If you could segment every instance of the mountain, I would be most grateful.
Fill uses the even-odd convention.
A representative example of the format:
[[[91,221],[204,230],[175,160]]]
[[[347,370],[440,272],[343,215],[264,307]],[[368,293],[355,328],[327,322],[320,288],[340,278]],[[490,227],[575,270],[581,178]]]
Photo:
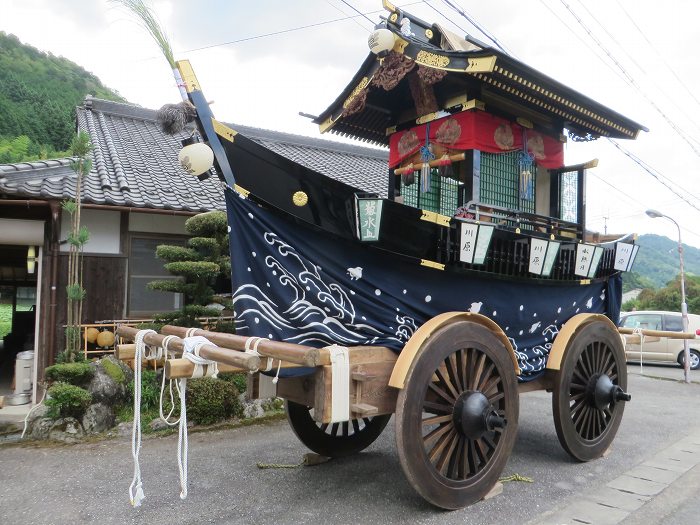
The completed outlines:
[[[652,286],[656,288],[662,287],[675,278],[679,273],[678,242],[666,237],[652,234],[640,235],[636,242],[640,247],[631,273],[623,275],[623,280],[626,289],[636,287],[645,287]],[[700,249],[683,244],[685,272],[689,274],[700,275]]]
[[[103,85],[98,78],[70,60],[40,51],[32,46],[21,43],[17,37],[0,31],[0,163],[15,162],[39,158],[48,158],[62,156],[69,145],[75,129],[75,107],[81,103],[87,94],[115,101],[125,101],[119,94]]]

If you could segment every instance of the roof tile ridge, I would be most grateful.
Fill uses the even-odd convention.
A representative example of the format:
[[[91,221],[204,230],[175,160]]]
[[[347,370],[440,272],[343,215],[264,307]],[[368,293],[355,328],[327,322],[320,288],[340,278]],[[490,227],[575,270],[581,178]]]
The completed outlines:
[[[93,118],[93,112],[89,109],[85,114],[88,132],[92,140],[92,148],[95,159],[95,167],[99,176],[102,190],[107,190],[112,189],[111,183],[99,138]]]
[[[111,161],[113,166],[120,191],[129,191],[130,189],[126,174],[115,146],[114,141],[108,128],[106,120],[102,112],[98,113],[98,120],[101,127]]]

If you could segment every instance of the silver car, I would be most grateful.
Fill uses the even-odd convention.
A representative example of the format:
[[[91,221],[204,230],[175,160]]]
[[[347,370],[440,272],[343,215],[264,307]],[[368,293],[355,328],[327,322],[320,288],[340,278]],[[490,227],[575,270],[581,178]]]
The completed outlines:
[[[643,342],[643,346],[639,343],[626,342],[625,349],[627,361],[638,361],[643,358],[643,362],[677,363],[683,367],[684,345],[683,339],[675,339],[646,336]],[[619,326],[629,328],[682,332],[682,319],[680,313],[663,311],[636,311],[621,314]],[[690,369],[697,370],[700,366],[700,339],[689,340],[690,354]],[[688,332],[700,334],[700,315],[688,314],[689,325]],[[628,335],[627,340],[632,339]]]

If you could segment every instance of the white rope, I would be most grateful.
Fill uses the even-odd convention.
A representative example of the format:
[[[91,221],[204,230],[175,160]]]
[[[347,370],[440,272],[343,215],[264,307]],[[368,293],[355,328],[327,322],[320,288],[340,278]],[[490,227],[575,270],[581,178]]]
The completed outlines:
[[[633,330],[633,334],[635,334],[639,335],[640,339],[640,374],[643,375],[643,353],[644,335],[641,328],[638,327]]]
[[[176,379],[169,379],[168,389],[171,407],[167,416],[164,416],[163,411],[163,402],[165,383],[165,370],[163,370],[162,375],[159,403],[159,415],[162,421],[169,426],[176,426],[179,422],[179,418],[171,423],[170,419],[175,409],[173,390],[173,385],[174,383],[179,397],[180,394],[179,383]],[[163,353],[164,353],[167,360],[169,357],[169,353],[168,344],[177,336],[171,335],[167,335],[163,340],[161,344]]]
[[[253,355],[257,357],[264,357],[259,354],[258,349],[259,344],[263,341],[267,341],[270,339],[258,337],[253,336],[246,339],[244,347],[244,352],[248,354]],[[266,368],[262,371],[267,372],[272,371],[273,363],[273,358],[267,356],[267,361]],[[259,371],[259,369],[249,371],[252,374]],[[278,368],[277,375],[279,375],[279,366]],[[281,366],[281,360],[280,363]]]
[[[184,500],[187,496],[188,456],[188,440],[186,406],[186,394],[187,378],[181,378],[179,386],[180,402],[179,434],[178,439],[178,448],[177,455],[181,489],[180,498]],[[183,357],[191,361],[195,366],[195,371],[192,377],[200,377],[204,376],[203,367],[207,366],[207,371],[206,375],[214,377],[218,374],[218,367],[216,361],[209,360],[200,356],[201,347],[206,344],[212,344],[207,339],[201,336],[187,336],[183,341]],[[196,329],[189,329],[187,333],[190,334]]]
[[[24,439],[24,437],[28,428],[28,420],[32,412],[42,404],[47,393],[48,388],[45,388],[41,399],[34,407],[32,407],[25,417],[24,420],[24,424],[23,431],[21,435],[20,439]]]
[[[153,330],[148,329],[139,331],[135,338],[134,397],[134,410],[132,434],[132,456],[134,460],[134,475],[129,490],[130,501],[132,506],[136,507],[140,506],[142,501],[145,497],[141,476],[139,461],[139,455],[141,447],[141,425],[140,416],[141,394],[141,375],[142,360],[145,348],[144,337],[149,333],[157,333]]]

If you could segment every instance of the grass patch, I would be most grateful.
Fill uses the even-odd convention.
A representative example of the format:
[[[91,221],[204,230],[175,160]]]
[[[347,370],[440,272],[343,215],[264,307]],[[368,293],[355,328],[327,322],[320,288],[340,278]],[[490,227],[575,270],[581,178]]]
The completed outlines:
[[[11,332],[12,320],[12,304],[0,304],[0,339],[3,338]]]

